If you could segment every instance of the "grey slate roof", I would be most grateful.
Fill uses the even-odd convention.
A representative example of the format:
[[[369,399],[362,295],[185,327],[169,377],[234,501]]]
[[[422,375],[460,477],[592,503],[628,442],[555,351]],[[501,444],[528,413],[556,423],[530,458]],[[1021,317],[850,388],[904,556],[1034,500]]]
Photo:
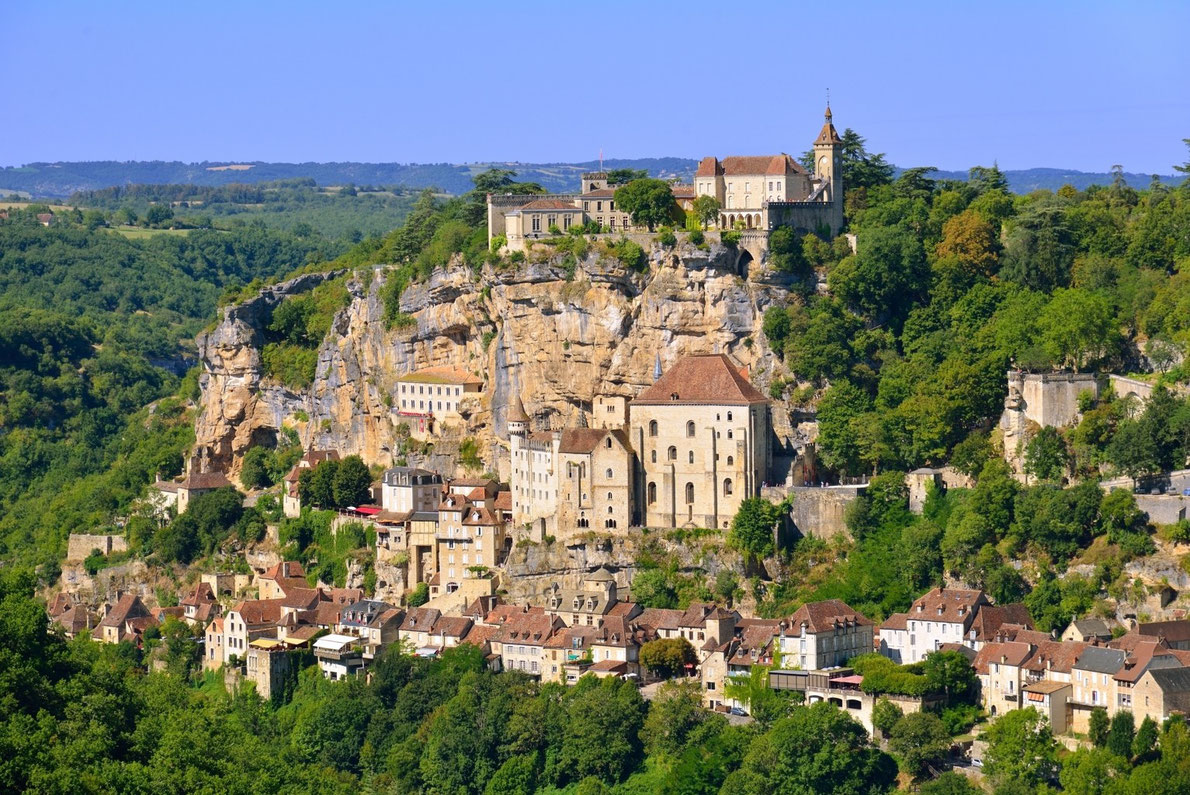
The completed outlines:
[[[1075,665],[1077,669],[1107,674],[1115,674],[1122,666],[1126,657],[1126,653],[1120,650],[1093,646],[1089,646],[1079,656]]]
[[[1190,692],[1190,668],[1184,667],[1173,668],[1151,669],[1147,672],[1153,677],[1154,681],[1164,693],[1183,693]]]

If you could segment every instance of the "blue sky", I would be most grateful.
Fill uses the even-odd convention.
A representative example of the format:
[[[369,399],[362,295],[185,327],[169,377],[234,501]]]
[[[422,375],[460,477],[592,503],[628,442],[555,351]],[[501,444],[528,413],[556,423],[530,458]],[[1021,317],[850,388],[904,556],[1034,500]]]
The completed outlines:
[[[618,2],[324,2],[64,2],[0,2],[0,49],[6,63],[0,97],[0,166],[34,161],[114,159],[433,162],[589,160],[602,149],[607,157],[688,156],[804,151],[817,133],[828,87],[837,126],[855,128],[897,165],[960,169],[997,160],[1002,168],[1056,167],[1105,172],[1115,162],[1134,172],[1167,174],[1187,157],[1181,138],[1190,137],[1190,2],[801,2]]]

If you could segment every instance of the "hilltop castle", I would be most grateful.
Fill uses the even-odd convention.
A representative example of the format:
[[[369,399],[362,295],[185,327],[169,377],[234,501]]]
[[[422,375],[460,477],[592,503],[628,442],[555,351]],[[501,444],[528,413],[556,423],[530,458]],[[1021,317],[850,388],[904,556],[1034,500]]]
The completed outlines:
[[[832,114],[828,105],[822,129],[813,144],[814,172],[810,173],[789,154],[752,156],[704,157],[699,164],[692,184],[673,186],[675,200],[682,209],[690,210],[696,197],[707,195],[716,197],[721,209],[715,225],[721,229],[752,229],[769,231],[784,226],[830,238],[840,233],[844,221],[841,165],[842,141],[833,124]],[[539,195],[487,194],[489,243],[502,234],[511,250],[523,250],[526,242],[567,232],[573,226],[594,223],[613,233],[636,231],[628,214],[615,206],[615,186],[609,185],[607,172],[583,173],[579,193]]]
[[[743,499],[759,495],[771,459],[769,402],[748,380],[746,375],[726,354],[684,356],[662,375],[658,361],[654,383],[630,402],[622,397],[600,396],[594,401],[591,422],[580,416],[579,427],[533,431],[522,401],[515,397],[508,415],[511,464],[512,521],[518,525],[530,524],[539,537],[562,529],[613,529],[634,526],[727,528]]]

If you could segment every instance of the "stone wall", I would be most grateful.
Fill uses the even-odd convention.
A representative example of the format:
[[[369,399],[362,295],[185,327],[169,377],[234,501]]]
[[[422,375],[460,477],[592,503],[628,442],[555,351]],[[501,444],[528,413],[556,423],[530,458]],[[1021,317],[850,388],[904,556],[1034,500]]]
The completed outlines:
[[[96,549],[106,556],[116,552],[123,552],[128,550],[127,540],[123,536],[113,535],[69,534],[66,562],[82,562]]]
[[[1094,374],[1046,374],[1025,374],[1023,389],[1025,418],[1043,427],[1067,427],[1077,424],[1081,417],[1078,407],[1078,395],[1086,390],[1098,397],[1100,390],[1097,378]]]
[[[799,487],[792,488],[794,499],[790,516],[795,527],[802,535],[828,539],[840,533],[846,534],[845,513],[848,505],[867,489],[867,485],[853,485],[855,486]]]

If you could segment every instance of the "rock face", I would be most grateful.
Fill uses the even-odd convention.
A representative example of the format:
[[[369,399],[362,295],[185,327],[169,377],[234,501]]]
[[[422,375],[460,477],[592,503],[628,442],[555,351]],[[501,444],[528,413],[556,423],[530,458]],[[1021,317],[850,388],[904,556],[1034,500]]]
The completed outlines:
[[[307,275],[268,289],[242,305],[226,308],[219,327],[197,339],[202,363],[202,412],[196,424],[197,447],[207,448],[212,464],[234,474],[250,445],[273,439],[284,423],[299,429],[303,444],[362,456],[366,462],[390,465],[397,456],[399,417],[392,408],[397,377],[426,366],[451,365],[477,374],[485,380],[484,392],[467,418],[467,428],[436,443],[430,456],[407,456],[409,463],[453,473],[458,443],[467,435],[478,441],[486,469],[507,477],[505,415],[514,394],[519,392],[537,428],[574,422],[598,393],[633,396],[652,381],[656,355],[666,368],[684,353],[727,352],[749,369],[752,381],[765,391],[775,360],[760,330],[763,310],[786,297],[786,288],[763,266],[752,265],[751,282],[737,276],[738,251],[715,244],[705,251],[689,246],[650,250],[647,274],[637,273],[594,251],[576,265],[569,279],[557,258],[520,265],[515,272],[486,268],[478,275],[458,262],[438,271],[426,282],[409,286],[401,296],[401,310],[416,321],[404,329],[386,330],[380,293],[387,274],[381,266],[368,278],[349,277],[350,304],[337,315],[320,348],[314,383],[299,393],[268,380],[261,371],[261,330],[279,301],[341,274]],[[793,435],[786,410],[779,403],[773,409],[779,456]]]

